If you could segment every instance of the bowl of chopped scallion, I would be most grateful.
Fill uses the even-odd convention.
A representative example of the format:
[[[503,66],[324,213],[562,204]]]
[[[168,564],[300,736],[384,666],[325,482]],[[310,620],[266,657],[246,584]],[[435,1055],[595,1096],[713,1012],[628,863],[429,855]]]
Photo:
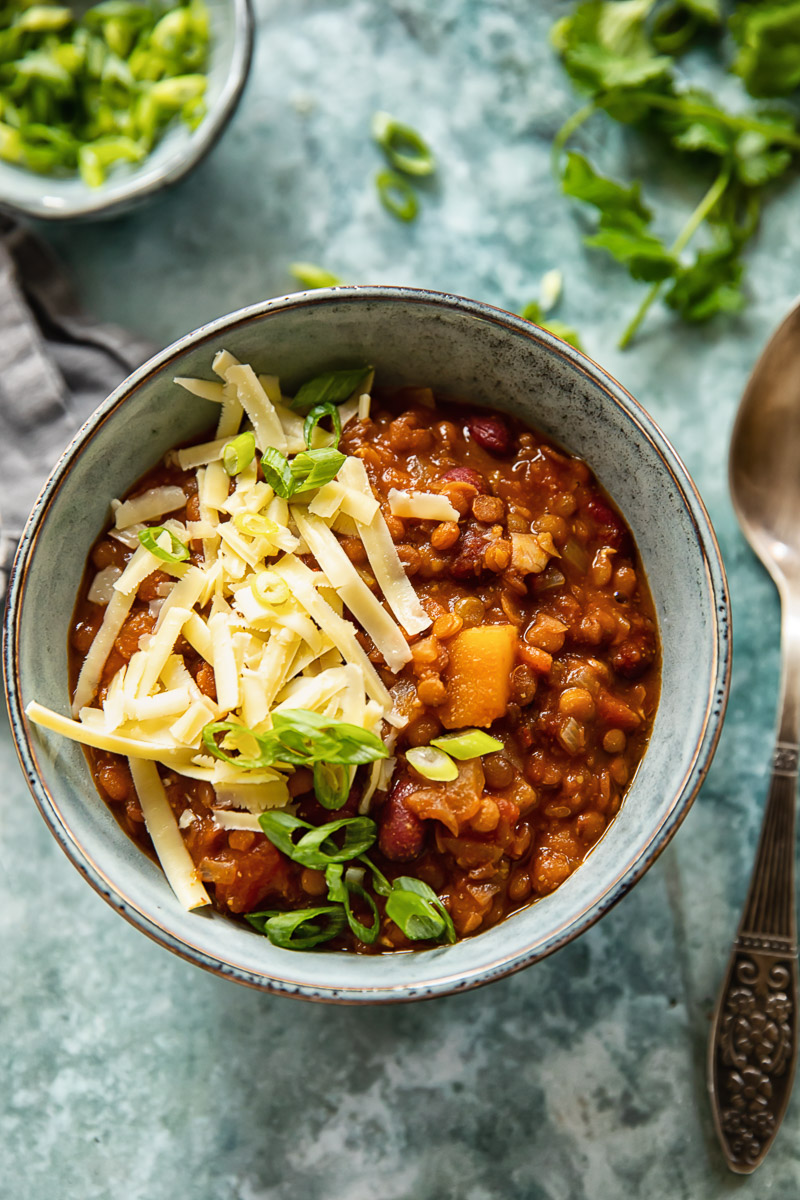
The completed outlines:
[[[253,18],[249,0],[102,0],[96,4],[63,5],[54,0],[12,0],[0,10],[0,209],[41,219],[89,218],[119,213],[182,178],[206,156],[232,116],[246,81],[252,54]]]

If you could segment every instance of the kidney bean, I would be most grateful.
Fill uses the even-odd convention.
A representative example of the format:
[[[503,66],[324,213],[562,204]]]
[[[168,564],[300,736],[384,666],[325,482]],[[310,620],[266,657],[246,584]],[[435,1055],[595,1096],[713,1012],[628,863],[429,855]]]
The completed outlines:
[[[495,415],[483,415],[474,417],[467,422],[467,426],[474,441],[484,449],[495,455],[506,455],[511,448],[511,435],[507,424],[502,417]]]
[[[630,680],[640,677],[653,662],[656,654],[656,641],[655,636],[650,630],[642,629],[631,634],[618,646],[613,649],[610,656],[611,663],[618,675]]]
[[[463,535],[457,547],[458,553],[451,565],[450,570],[451,575],[457,579],[466,579],[473,578],[481,574],[484,568],[483,555],[487,545],[487,541],[484,533],[474,528],[468,528]]]
[[[414,782],[408,777],[401,777],[395,783],[380,813],[379,820],[379,848],[386,858],[395,862],[408,862],[417,858],[423,851],[426,838],[426,823],[410,810],[405,803],[405,797],[415,790]]]
[[[465,483],[474,486],[479,494],[488,494],[490,489],[486,479],[476,470],[470,467],[464,466],[458,466],[448,469],[441,477],[441,481],[458,482]]]
[[[586,506],[586,512],[593,520],[597,528],[597,536],[602,544],[626,553],[630,552],[631,546],[630,537],[621,518],[606,502],[596,496]]]

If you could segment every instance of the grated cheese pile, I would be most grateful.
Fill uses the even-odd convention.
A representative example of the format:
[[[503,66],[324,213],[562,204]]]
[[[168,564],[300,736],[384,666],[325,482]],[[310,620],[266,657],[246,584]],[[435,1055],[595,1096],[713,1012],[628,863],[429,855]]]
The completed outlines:
[[[212,721],[231,720],[259,733],[270,728],[273,712],[304,708],[382,735],[389,749],[405,719],[395,712],[389,692],[356,637],[357,627],[342,614],[345,607],[372,640],[391,670],[397,673],[411,658],[407,636],[420,633],[432,624],[405,573],[361,460],[348,456],[333,481],[285,501],[258,477],[255,460],[236,476],[233,492],[222,461],[225,446],[245,428],[252,429],[259,453],[273,447],[288,456],[306,450],[302,419],[284,401],[277,377],[260,375],[222,350],[212,364],[219,381],[180,378],[175,381],[197,397],[220,405],[216,436],[209,442],[173,452],[172,459],[182,470],[196,470],[200,519],[184,523],[169,514],[185,508],[184,493],[174,486],[157,487],[122,503],[114,500],[112,534],[135,550],[123,571],[107,567],[91,582],[90,599],[105,606],[105,616],[80,670],[70,719],[31,702],[26,712],[34,722],[84,744],[126,756],[154,846],[175,893],[188,908],[208,903],[165,793],[156,764],[211,784],[217,797],[217,821],[225,828],[258,828],[257,813],[289,803],[288,768],[247,771],[207,754],[202,731]],[[168,574],[153,633],[141,638],[138,651],[114,674],[100,707],[95,700],[105,664],[144,579],[157,569]],[[163,526],[158,545],[202,541],[203,564],[167,563],[139,542],[138,534],[154,521]],[[391,494],[391,510],[422,519],[458,519],[446,498],[417,492]],[[216,703],[200,692],[177,646],[182,636],[211,667],[216,681]],[[385,603],[381,603],[341,547],[336,532],[360,538]],[[365,813],[376,789],[388,787],[394,765],[392,757],[373,763],[360,808]],[[369,413],[369,390],[362,389],[339,407],[341,423]],[[316,427],[311,445],[324,445],[328,434]],[[320,566],[313,570],[300,559],[309,552]]]

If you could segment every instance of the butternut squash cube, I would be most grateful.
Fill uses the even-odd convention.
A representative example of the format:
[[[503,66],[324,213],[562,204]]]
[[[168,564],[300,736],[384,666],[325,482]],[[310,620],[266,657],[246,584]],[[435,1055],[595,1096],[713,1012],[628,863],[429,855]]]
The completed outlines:
[[[510,696],[510,674],[514,664],[518,629],[512,624],[482,626],[465,630],[448,642],[449,664],[446,675],[447,683],[447,695],[445,701],[437,710],[437,715],[446,728],[487,727],[505,714]]]

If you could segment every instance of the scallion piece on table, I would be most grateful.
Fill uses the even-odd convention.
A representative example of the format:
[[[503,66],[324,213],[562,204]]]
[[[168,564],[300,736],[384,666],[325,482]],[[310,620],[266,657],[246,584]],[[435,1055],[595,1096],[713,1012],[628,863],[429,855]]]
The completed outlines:
[[[175,563],[186,561],[189,557],[189,548],[170,530],[163,526],[153,526],[138,532],[138,539],[141,545],[156,557],[167,563]]]
[[[289,265],[289,273],[302,285],[308,289],[315,289],[339,285],[343,281],[335,275],[323,268],[308,262],[295,262]]]
[[[428,176],[434,172],[436,165],[434,156],[430,148],[418,132],[411,127],[400,122],[385,112],[380,111],[375,113],[372,119],[372,131],[374,139],[384,151],[392,166],[397,170],[413,176]]]
[[[418,211],[418,202],[415,192],[403,176],[394,171],[388,170],[382,170],[376,174],[375,181],[381,203],[393,215],[399,219],[408,222],[414,220]]]
[[[503,742],[480,729],[468,729],[452,734],[448,734],[432,739],[431,746],[435,747],[453,758],[460,760],[467,760],[504,749]]]
[[[255,437],[252,431],[246,431],[236,437],[224,447],[222,460],[224,469],[229,476],[235,476],[247,468],[253,460],[255,455]]]

